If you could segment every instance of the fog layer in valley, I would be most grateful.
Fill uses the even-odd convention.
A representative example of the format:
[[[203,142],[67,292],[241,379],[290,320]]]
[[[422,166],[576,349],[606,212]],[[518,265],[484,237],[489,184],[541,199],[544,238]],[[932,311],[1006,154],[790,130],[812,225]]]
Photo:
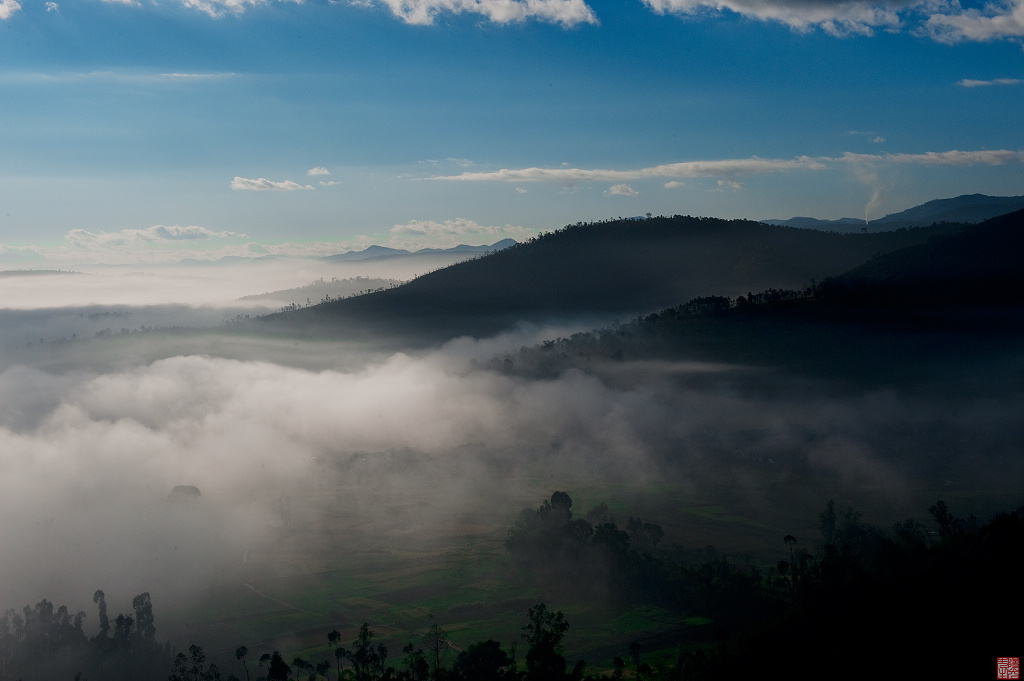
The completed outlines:
[[[683,362],[610,363],[540,381],[478,368],[477,362],[561,332],[556,329],[535,329],[488,340],[458,339],[439,349],[417,353],[391,352],[340,343],[247,338],[240,335],[152,332],[96,337],[5,351],[0,377],[0,606],[18,608],[44,598],[88,611],[91,592],[102,587],[113,604],[148,590],[164,615],[201,597],[206,588],[300,569],[306,557],[443,540],[471,526],[478,532],[502,533],[523,506],[534,506],[556,489],[571,490],[582,505],[620,494],[640,500],[646,518],[665,524],[670,539],[700,547],[722,538],[700,535],[678,512],[679,507],[700,503],[725,505],[750,517],[746,550],[772,557],[781,536],[814,526],[814,514],[832,497],[883,523],[917,515],[940,494],[961,498],[960,513],[984,513],[1016,494],[1020,457],[1022,396],[1013,390],[965,395],[941,377],[910,392],[893,385],[850,389],[763,368]],[[53,310],[4,311],[18,326],[3,334],[53,335]],[[177,485],[195,485],[203,495],[197,503],[169,503],[168,494]],[[210,319],[225,308],[181,309],[180,324]],[[63,307],[63,325],[78,319],[73,307]]]

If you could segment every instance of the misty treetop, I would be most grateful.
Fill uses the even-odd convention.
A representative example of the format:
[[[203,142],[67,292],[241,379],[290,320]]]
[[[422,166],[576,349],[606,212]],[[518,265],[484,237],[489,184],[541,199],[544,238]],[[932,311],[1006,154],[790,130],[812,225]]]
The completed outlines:
[[[26,606],[20,611],[9,609],[0,618],[0,680],[72,678],[77,673],[88,679],[153,679],[155,670],[165,668],[170,659],[170,647],[157,642],[154,612],[150,594],[145,592],[132,598],[132,612],[117,614],[112,623],[108,613],[105,593],[98,589],[92,596],[97,608],[98,632],[90,638],[85,632],[84,623],[88,615],[83,611],[73,613],[64,605],[54,608],[54,604],[45,598],[32,607]]]

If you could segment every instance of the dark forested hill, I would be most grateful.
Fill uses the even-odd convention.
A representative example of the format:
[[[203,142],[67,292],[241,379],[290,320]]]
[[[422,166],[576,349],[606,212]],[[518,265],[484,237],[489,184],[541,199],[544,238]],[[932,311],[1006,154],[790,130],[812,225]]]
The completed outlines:
[[[999,369],[1000,379],[1008,386],[1019,385],[1021,353],[1024,349],[1024,211],[1017,211],[950,234],[932,236],[928,241],[875,257],[863,264],[802,291],[771,290],[732,298],[721,296],[701,298],[632,319],[628,323],[549,341],[509,357],[516,372],[556,376],[570,366],[586,367],[602,360],[680,358],[788,366],[798,371],[867,381],[927,378],[984,360],[994,367],[1000,357],[1011,358]]]
[[[676,216],[572,225],[496,253],[439,270],[394,289],[265,318],[264,324],[289,329],[336,327],[348,334],[416,334],[435,339],[496,333],[521,320],[538,321],[584,315],[631,314],[650,311],[703,295],[736,295],[768,288],[801,288],[813,281],[850,269],[876,255],[925,242],[931,236],[956,231],[956,226],[944,225],[874,234],[838,234],[768,225],[751,221]]]

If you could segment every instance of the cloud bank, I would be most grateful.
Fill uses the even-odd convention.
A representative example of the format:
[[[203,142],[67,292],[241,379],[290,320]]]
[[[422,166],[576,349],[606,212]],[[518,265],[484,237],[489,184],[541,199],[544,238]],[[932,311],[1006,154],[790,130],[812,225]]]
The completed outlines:
[[[919,452],[935,452],[940,467],[975,461],[975,450],[1011,460],[1022,435],[1018,403],[950,404],[944,392],[940,409],[925,396],[902,397],[890,391],[843,397],[770,373],[688,363],[626,363],[607,367],[607,376],[570,371],[557,379],[533,380],[466,368],[467,340],[447,351],[422,358],[399,353],[337,369],[339,350],[310,343],[289,351],[319,357],[324,366],[303,369],[226,357],[178,355],[97,374],[67,355],[64,372],[46,372],[19,364],[0,371],[0,545],[0,607],[20,607],[28,598],[76,598],[97,588],[152,592],[157,603],[198,591],[215,576],[238,579],[246,554],[268,544],[326,535],[326,515],[357,527],[396,499],[416,499],[415,516],[398,516],[394,522],[407,531],[411,522],[444,525],[430,509],[450,515],[485,508],[541,479],[555,488],[622,482],[622,471],[629,471],[630,484],[688,485],[695,497],[723,488],[755,507],[773,493],[764,476],[791,474],[821,482],[818,509],[832,489],[869,490],[875,499],[899,504],[906,477],[923,477],[929,464]],[[174,485],[196,485],[203,503],[186,509],[167,505],[167,494]],[[519,503],[512,503],[500,522],[510,522]],[[335,505],[325,514],[319,503]]]

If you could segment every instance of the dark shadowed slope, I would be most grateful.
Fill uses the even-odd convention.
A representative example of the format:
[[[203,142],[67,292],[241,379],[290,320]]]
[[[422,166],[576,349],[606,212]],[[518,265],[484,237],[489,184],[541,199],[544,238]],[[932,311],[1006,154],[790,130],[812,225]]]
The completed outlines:
[[[265,318],[263,324],[287,331],[326,330],[350,335],[409,334],[436,341],[461,335],[491,335],[522,321],[540,321],[590,315],[616,315],[650,311],[705,294],[737,295],[767,288],[801,288],[812,281],[847,270],[875,255],[926,241],[930,236],[955,230],[949,225],[874,234],[838,234],[766,225],[762,223],[678,216],[574,225],[484,257],[445,268],[394,289]]]
[[[842,275],[823,281],[821,297],[850,304],[862,302],[892,306],[921,305],[944,305],[1021,303],[1024,298],[1024,209],[988,220],[958,233],[936,236],[921,244],[878,256]]]

